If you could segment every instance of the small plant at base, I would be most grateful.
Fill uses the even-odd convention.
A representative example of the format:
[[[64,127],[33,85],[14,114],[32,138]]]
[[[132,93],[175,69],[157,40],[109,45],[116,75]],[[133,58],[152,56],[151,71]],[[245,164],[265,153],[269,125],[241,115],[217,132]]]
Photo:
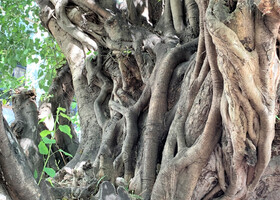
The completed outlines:
[[[106,176],[107,175],[105,175],[101,177],[98,181],[96,185],[95,189],[93,193],[95,194],[98,190],[98,188],[100,184]]]
[[[98,53],[97,51],[88,51],[86,54],[90,60],[95,59],[97,57]]]
[[[51,177],[54,177],[56,173],[54,169],[52,168],[47,167],[48,162],[51,156],[58,152],[63,153],[63,154],[68,156],[73,157],[72,155],[60,149],[52,153],[51,152],[51,148],[53,144],[56,144],[56,141],[54,137],[55,133],[58,129],[62,132],[66,134],[71,138],[72,138],[71,132],[71,128],[67,125],[60,125],[59,122],[59,116],[61,116],[65,118],[70,119],[69,116],[64,113],[67,109],[60,107],[58,107],[56,115],[56,117],[53,130],[43,130],[40,134],[42,141],[38,144],[39,153],[46,157],[44,160],[44,165],[38,182],[38,186],[42,180],[44,173]],[[38,177],[38,172],[35,169],[34,175],[34,179],[37,175]],[[42,122],[47,118],[43,118],[43,119],[38,122],[40,123]],[[52,186],[52,184],[49,178],[48,180]]]
[[[127,192],[132,199],[140,200],[144,200],[144,198],[139,195],[135,194],[134,193],[133,189],[131,192],[127,186],[125,187],[124,187]]]
[[[144,200],[144,198],[139,195],[129,193],[130,197],[137,200]]]
[[[127,56],[128,57],[131,53],[132,55],[132,49],[129,49],[127,46],[126,49],[122,51],[123,56]]]

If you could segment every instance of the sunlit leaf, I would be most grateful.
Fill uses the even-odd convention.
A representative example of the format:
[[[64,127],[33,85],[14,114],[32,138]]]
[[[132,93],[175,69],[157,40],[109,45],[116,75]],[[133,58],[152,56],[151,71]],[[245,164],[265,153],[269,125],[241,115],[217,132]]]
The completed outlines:
[[[50,139],[47,137],[46,137],[42,138],[42,139],[45,144],[55,144],[56,142],[56,140],[54,139]]]
[[[45,117],[41,119],[38,123],[38,124],[45,121],[47,117]]]
[[[45,173],[51,177],[54,177],[56,173],[54,169],[45,167],[43,170]]]
[[[2,103],[4,106],[7,102],[7,100],[5,99],[4,100],[3,98]]]
[[[44,130],[40,132],[40,136],[43,138],[46,137],[46,136],[51,134],[51,131],[48,130]]]
[[[72,102],[71,104],[71,108],[74,109],[77,107],[77,103],[76,102]]]
[[[70,121],[71,120],[69,116],[63,113],[60,113],[61,116],[69,120]]]
[[[59,125],[59,127],[58,127],[60,131],[66,134],[72,139],[71,130],[71,128],[67,125]]]
[[[57,112],[63,111],[61,112],[66,112],[66,109],[61,107],[59,107],[57,108]]]
[[[36,64],[40,61],[39,60],[38,58],[34,58],[34,60],[33,60]]]
[[[48,149],[44,142],[42,141],[41,141],[38,146],[40,154],[45,155],[49,154],[48,153]]]

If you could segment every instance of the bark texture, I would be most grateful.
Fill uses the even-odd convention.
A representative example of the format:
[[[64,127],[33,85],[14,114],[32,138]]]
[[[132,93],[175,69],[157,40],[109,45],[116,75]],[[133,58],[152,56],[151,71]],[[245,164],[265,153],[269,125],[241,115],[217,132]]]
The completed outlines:
[[[12,98],[13,111],[15,115],[15,121],[11,125],[12,130],[25,154],[28,161],[28,165],[33,173],[36,171],[41,174],[43,166],[43,159],[38,150],[38,145],[40,141],[40,137],[38,129],[38,114],[36,102],[36,96],[35,91],[27,91],[23,89],[17,89],[15,93]]]
[[[1,176],[1,195],[8,199],[11,198],[14,200],[20,199],[41,200],[48,199],[36,183],[30,165],[29,167],[30,160],[27,160],[23,152],[23,150],[18,143],[16,138],[13,134],[2,114],[2,108],[0,114],[0,151],[1,155],[0,158],[0,162],[1,170],[0,168]],[[6,191],[10,192],[8,195]]]

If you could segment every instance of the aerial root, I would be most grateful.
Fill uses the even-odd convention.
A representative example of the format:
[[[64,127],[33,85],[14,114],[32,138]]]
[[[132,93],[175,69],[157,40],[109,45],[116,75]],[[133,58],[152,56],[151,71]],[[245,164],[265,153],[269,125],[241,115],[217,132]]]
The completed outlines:
[[[218,183],[205,197],[204,196],[202,200],[208,200],[213,199],[213,196],[218,193],[221,189],[220,185]]]

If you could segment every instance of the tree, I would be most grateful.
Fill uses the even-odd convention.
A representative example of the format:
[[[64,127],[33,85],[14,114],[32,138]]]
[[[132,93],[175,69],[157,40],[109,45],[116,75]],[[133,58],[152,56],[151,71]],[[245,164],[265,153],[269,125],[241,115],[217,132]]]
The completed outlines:
[[[279,2],[270,0],[196,0],[172,1],[150,0],[146,1],[136,0],[116,1],[42,0],[37,2],[40,8],[40,16],[42,23],[57,42],[67,61],[72,77],[71,83],[77,100],[82,132],[81,141],[74,157],[52,180],[54,187],[50,187],[44,181],[39,187],[32,182],[29,188],[31,194],[35,193],[46,199],[69,197],[91,199],[97,180],[105,179],[117,184],[121,182],[128,186],[129,190],[141,195],[145,199],[246,199],[271,198],[279,192],[275,165],[271,164],[270,171],[265,172],[271,157],[271,152],[276,155],[277,141],[272,145],[275,134],[275,122],[278,111],[278,98],[277,91],[279,78],[278,33],[280,23]],[[10,134],[8,126],[1,125],[1,138]],[[271,179],[261,176],[265,173],[275,175],[274,183],[268,183]],[[8,168],[1,168],[6,181],[11,181],[4,175],[12,173]],[[54,83],[54,88],[61,87],[66,94],[65,84]],[[16,186],[12,185],[10,191],[21,191]],[[67,101],[74,97],[71,92]],[[1,149],[11,149],[1,145]],[[0,160],[1,165],[8,160]],[[267,187],[272,188],[269,193]]]

